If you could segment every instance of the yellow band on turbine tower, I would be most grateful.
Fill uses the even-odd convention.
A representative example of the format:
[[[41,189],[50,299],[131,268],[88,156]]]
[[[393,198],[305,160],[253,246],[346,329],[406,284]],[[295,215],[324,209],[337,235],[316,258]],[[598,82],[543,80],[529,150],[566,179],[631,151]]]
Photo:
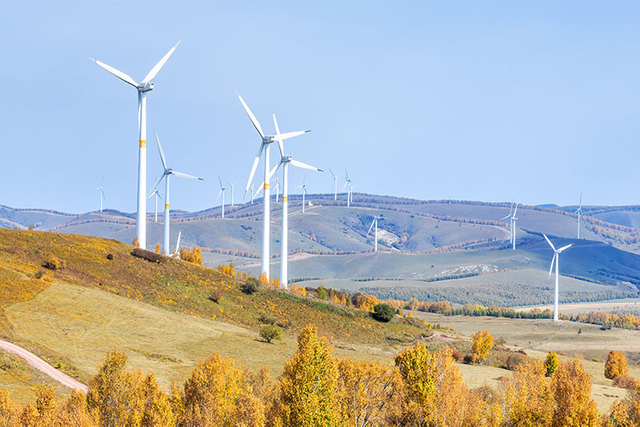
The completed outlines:
[[[287,202],[288,198],[287,196],[283,196],[282,198],[282,202]]]
[[[169,204],[165,204],[165,209],[169,209]]]
[[[264,190],[266,190],[270,188],[270,184],[268,183],[264,183]]]
[[[139,144],[140,148],[142,148],[146,147],[146,140],[139,140]]]

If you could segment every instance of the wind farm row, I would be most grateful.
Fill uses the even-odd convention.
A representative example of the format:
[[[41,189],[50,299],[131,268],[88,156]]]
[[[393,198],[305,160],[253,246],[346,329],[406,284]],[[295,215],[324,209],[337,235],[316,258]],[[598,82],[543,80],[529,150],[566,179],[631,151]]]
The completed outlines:
[[[271,183],[275,181],[276,200],[282,203],[282,214],[280,272],[279,281],[285,289],[289,283],[288,268],[289,242],[289,167],[323,173],[323,169],[298,161],[285,147],[285,141],[312,131],[306,130],[281,133],[275,113],[272,113],[274,133],[270,134],[264,132],[261,124],[242,97],[238,94],[241,105],[260,138],[259,147],[250,169],[249,175],[244,191],[244,196],[250,195],[251,204],[262,192],[262,216],[261,273],[268,281],[270,277],[271,239]],[[154,133],[163,170],[161,176],[148,192],[146,183],[147,169],[147,99],[149,94],[155,87],[153,80],[178,47],[178,41],[139,83],[122,71],[95,59],[96,64],[135,88],[138,94],[138,122],[139,128],[138,149],[138,187],[136,225],[137,244],[142,248],[147,248],[147,200],[154,197],[156,210],[154,219],[157,223],[158,199],[164,201],[164,228],[163,251],[166,256],[179,256],[179,235],[175,253],[170,253],[170,181],[172,176],[202,181],[203,178],[177,171],[168,165],[158,134]],[[554,252],[549,273],[550,277],[555,264],[555,289],[554,320],[558,320],[559,254],[573,245],[570,244],[557,249],[545,234],[544,237]],[[217,197],[221,200],[221,219],[225,217],[225,196],[227,191],[231,190],[231,206],[235,204],[235,182],[224,181],[217,175],[220,190]],[[518,204],[512,204],[510,213],[501,220],[509,220],[509,238],[512,249],[516,250],[516,229]],[[375,215],[369,227],[367,237],[373,231],[373,251],[378,252],[378,237],[379,223],[385,218]],[[346,206],[350,208],[353,201],[353,183],[345,168],[344,185],[346,192]],[[307,208],[307,188],[306,177],[297,189],[301,189],[302,197],[302,214]],[[263,164],[263,174],[262,181],[256,190],[254,182],[257,170],[261,160]],[[334,202],[338,200],[338,181],[340,177],[330,170],[333,181]],[[273,166],[271,158],[271,144],[277,144],[279,159]],[[582,215],[582,194],[577,213],[578,240],[580,237],[580,223]],[[100,210],[102,211],[105,198],[104,187],[102,183],[97,189],[100,193]],[[163,198],[157,188],[164,180],[165,191]],[[280,187],[282,181],[282,195],[280,200]],[[280,170],[282,180],[276,175]]]

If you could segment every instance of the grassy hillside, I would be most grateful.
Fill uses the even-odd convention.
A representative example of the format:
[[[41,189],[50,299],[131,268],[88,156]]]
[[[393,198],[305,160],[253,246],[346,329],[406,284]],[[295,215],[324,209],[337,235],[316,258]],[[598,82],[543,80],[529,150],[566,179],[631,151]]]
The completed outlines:
[[[178,260],[163,258],[163,262],[155,263],[131,255],[132,247],[116,241],[75,235],[0,229],[0,335],[32,351],[69,374],[84,381],[91,377],[109,349],[115,347],[127,351],[135,367],[156,372],[161,383],[166,386],[174,379],[183,380],[197,362],[218,351],[231,356],[244,365],[254,367],[265,364],[278,373],[295,347],[295,334],[309,323],[316,324],[321,332],[333,339],[338,350],[353,359],[379,360],[401,346],[431,333],[422,322],[401,319],[385,324],[373,320],[367,312],[316,300],[267,287],[252,295],[242,294],[235,279],[214,270]],[[259,340],[258,331],[264,324],[261,317],[271,317],[285,329],[285,339],[277,344],[267,344]],[[42,263],[54,256],[65,261],[67,267],[56,271],[43,268]],[[218,303],[210,299],[213,290],[221,290],[225,293]]]

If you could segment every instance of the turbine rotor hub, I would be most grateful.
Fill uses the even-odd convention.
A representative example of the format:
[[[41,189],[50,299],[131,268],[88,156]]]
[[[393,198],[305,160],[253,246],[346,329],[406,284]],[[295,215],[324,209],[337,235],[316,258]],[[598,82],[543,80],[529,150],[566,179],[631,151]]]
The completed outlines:
[[[146,83],[142,83],[137,86],[139,87],[137,87],[140,92],[148,92],[154,89],[154,83],[152,82],[148,82]]]

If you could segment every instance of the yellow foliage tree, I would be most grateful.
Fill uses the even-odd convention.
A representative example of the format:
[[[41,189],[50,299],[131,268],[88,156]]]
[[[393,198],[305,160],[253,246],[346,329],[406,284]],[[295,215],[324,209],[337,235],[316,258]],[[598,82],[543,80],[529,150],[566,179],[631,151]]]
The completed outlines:
[[[547,370],[542,362],[536,361],[519,365],[514,368],[511,378],[503,380],[501,387],[501,396],[503,403],[505,417],[503,421],[505,426],[519,426],[550,425],[553,418],[554,397],[551,391],[551,383],[546,377]]]
[[[78,390],[73,390],[68,400],[59,406],[57,417],[57,425],[61,426],[88,427],[98,426],[97,415],[90,412],[87,403],[87,398],[85,394]]]
[[[403,379],[405,387],[402,408],[397,414],[392,414],[391,425],[446,426],[455,426],[464,425],[466,416],[468,404],[468,391],[457,368],[454,364],[451,348],[443,348],[435,352],[430,352],[423,344],[417,343],[415,346],[405,349],[395,357],[395,363]]]
[[[190,251],[184,248],[180,248],[180,259],[184,261],[190,262],[195,264],[202,265],[203,260],[201,254],[201,247],[195,247]]]
[[[555,412],[552,423],[553,427],[594,427],[599,425],[599,416],[596,404],[591,398],[591,388],[592,384],[590,375],[586,373],[582,364],[575,360],[568,363],[560,363],[558,369],[552,376],[552,389],[556,404],[555,408]]]
[[[280,383],[280,402],[277,415],[282,425],[303,427],[318,426],[337,426],[339,421],[339,413],[337,406],[335,391],[337,387],[338,373],[337,364],[331,354],[331,348],[325,337],[319,338],[317,334],[317,329],[313,326],[307,326],[300,333],[298,337],[298,351],[290,360],[286,362]]]
[[[339,405],[341,422],[347,426],[361,427],[368,426],[385,426],[385,421],[387,410],[392,410],[401,404],[400,400],[402,385],[401,378],[397,369],[391,369],[380,364],[350,360],[339,360],[338,365],[338,387],[336,392]]]
[[[21,412],[18,404],[17,404],[11,399],[9,391],[5,389],[0,389],[0,426],[10,426],[18,424]]]
[[[617,351],[610,351],[607,360],[605,364],[605,368],[604,373],[605,377],[609,379],[613,379],[620,375],[624,375],[628,374],[628,368],[626,358],[623,354]]]
[[[472,340],[473,362],[482,362],[486,360],[490,355],[490,351],[492,348],[494,339],[492,335],[487,331],[478,331],[472,335]]]

